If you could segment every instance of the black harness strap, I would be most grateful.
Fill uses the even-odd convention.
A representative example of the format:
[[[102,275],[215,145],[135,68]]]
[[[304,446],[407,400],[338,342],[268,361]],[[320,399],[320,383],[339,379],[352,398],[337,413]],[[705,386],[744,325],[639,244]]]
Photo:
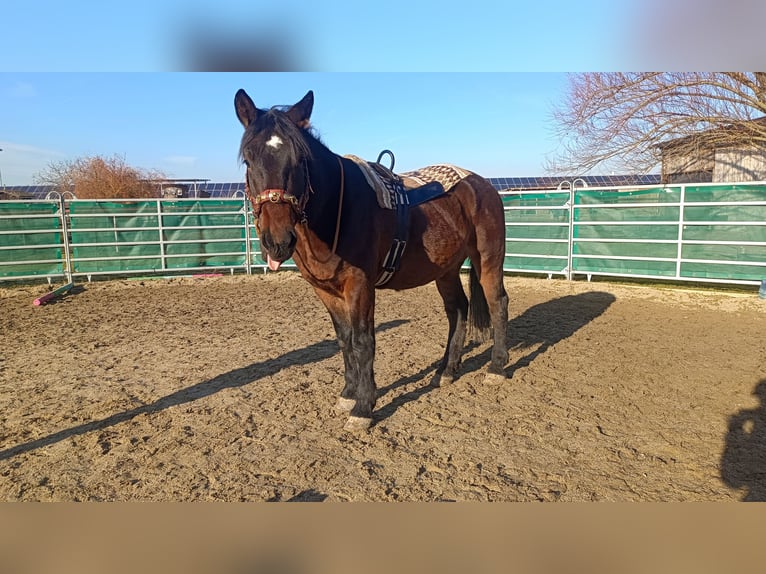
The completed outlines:
[[[383,269],[378,278],[375,285],[377,287],[382,286],[390,280],[399,268],[401,262],[401,258],[405,250],[407,244],[409,229],[409,200],[403,184],[401,180],[397,178],[392,196],[395,201],[396,207],[396,224],[394,238],[391,246],[383,262]]]
[[[401,178],[397,176],[393,184],[393,190],[392,197],[395,203],[396,217],[396,224],[393,242],[384,260],[383,269],[374,285],[379,288],[388,282],[399,268],[408,240],[410,216],[410,207],[423,203],[443,194],[445,189],[440,182],[433,182],[415,189],[407,190]]]
[[[418,205],[441,195],[445,192],[444,186],[438,181],[433,181],[424,185],[417,179],[410,179],[410,184],[417,181],[414,187],[407,188],[402,177],[393,172],[394,162],[394,154],[389,150],[383,150],[379,155],[375,163],[367,162],[351,156],[360,166],[367,166],[362,171],[372,187],[379,191],[370,178],[376,179],[385,190],[390,201],[382,202],[379,194],[378,200],[381,205],[391,206],[396,212],[396,218],[393,242],[384,259],[381,271],[374,286],[380,287],[386,284],[398,270],[408,241],[410,218],[410,207]],[[380,162],[384,155],[389,155],[391,159],[391,168],[384,167]],[[373,176],[368,175],[368,170],[372,170]]]

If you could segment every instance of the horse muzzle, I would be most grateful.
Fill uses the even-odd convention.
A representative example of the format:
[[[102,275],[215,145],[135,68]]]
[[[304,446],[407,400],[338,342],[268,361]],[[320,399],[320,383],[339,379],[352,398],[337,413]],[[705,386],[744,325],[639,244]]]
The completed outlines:
[[[278,270],[282,263],[291,257],[294,251],[297,239],[295,233],[290,231],[281,240],[276,241],[271,233],[267,232],[263,234],[261,245],[262,245],[262,257],[267,264],[270,270],[274,271]]]

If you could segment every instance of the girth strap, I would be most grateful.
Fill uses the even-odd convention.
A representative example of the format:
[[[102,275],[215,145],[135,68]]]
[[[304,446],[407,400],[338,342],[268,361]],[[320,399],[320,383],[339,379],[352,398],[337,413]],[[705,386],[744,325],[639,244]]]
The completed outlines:
[[[397,177],[392,195],[395,201],[396,219],[396,224],[394,238],[391,246],[383,262],[383,269],[378,277],[375,286],[380,287],[386,284],[400,267],[401,259],[407,245],[409,229],[409,199],[402,183]]]

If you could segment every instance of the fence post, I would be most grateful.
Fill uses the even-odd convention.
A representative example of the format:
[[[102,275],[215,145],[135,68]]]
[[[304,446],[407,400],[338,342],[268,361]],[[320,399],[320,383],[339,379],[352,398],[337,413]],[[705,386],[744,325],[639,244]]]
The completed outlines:
[[[68,284],[72,282],[73,265],[70,252],[69,231],[69,224],[68,220],[69,216],[65,200],[63,195],[59,195],[59,207],[61,220],[63,243],[63,249],[65,256],[65,272]]]
[[[575,216],[576,194],[576,189],[578,181],[582,184],[582,188],[587,188],[588,186],[586,181],[582,178],[577,177],[572,183],[571,188],[570,210],[569,243],[569,270],[568,279],[572,281],[573,269],[573,260],[574,238],[574,234],[575,224],[574,220]],[[591,277],[588,273],[588,280],[589,282]]]
[[[686,185],[682,184],[680,187],[679,214],[679,218],[677,240],[676,271],[675,279],[681,279],[681,262],[683,251],[683,238],[685,202],[685,193]]]
[[[243,217],[245,228],[245,238],[246,244],[245,249],[246,255],[245,266],[246,274],[250,275],[252,273],[251,266],[251,259],[252,255],[251,250],[251,238],[248,209],[249,201],[246,195],[243,198]]]
[[[565,275],[568,281],[572,279],[573,251],[573,225],[574,203],[574,194],[572,182],[568,180],[563,180],[557,187],[557,191],[562,191],[565,184],[569,186],[569,198],[565,205],[568,209],[568,236],[567,259],[567,263],[565,271]]]
[[[164,233],[163,224],[163,218],[162,203],[160,199],[156,200],[157,209],[158,225],[159,242],[160,250],[161,268],[164,272],[167,268],[166,263],[166,253]]]

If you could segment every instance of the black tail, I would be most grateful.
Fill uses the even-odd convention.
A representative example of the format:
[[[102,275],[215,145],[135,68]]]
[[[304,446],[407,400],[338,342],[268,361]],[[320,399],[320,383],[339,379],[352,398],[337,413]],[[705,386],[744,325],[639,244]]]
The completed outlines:
[[[483,342],[489,339],[491,332],[491,319],[488,304],[474,267],[472,262],[469,274],[469,300],[468,321],[469,327],[468,334],[471,339],[478,342]]]

